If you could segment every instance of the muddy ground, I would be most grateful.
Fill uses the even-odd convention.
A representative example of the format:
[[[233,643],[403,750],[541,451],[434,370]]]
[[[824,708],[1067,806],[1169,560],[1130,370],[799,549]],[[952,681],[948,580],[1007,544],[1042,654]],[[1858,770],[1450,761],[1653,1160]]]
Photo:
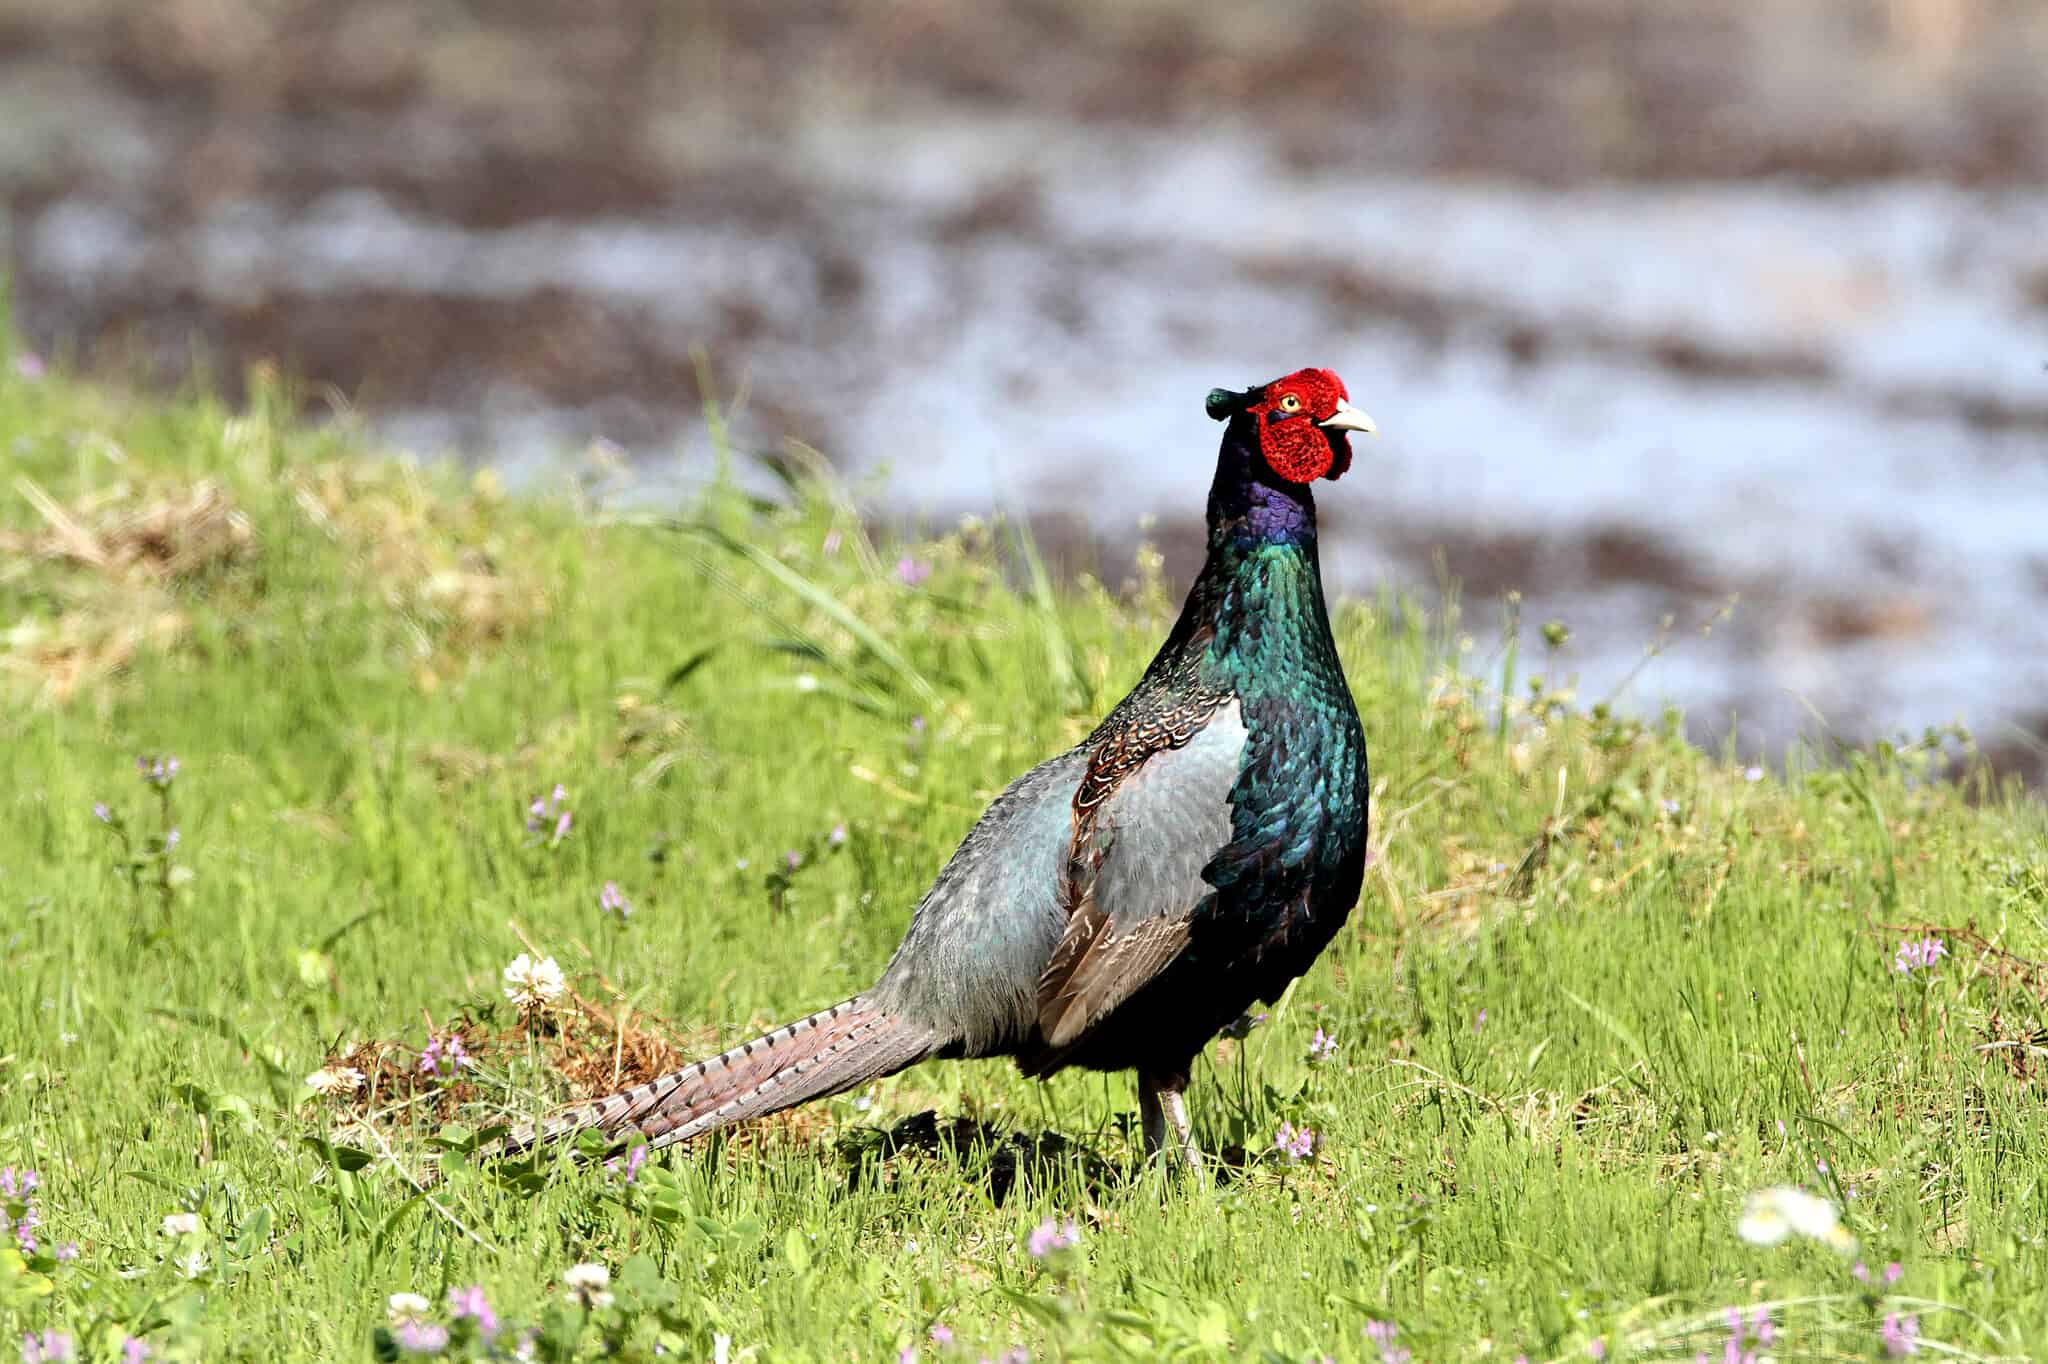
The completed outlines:
[[[1696,730],[1766,753],[1795,733],[1890,734],[1965,719],[2008,768],[2039,770],[2048,677],[2048,183],[2048,8],[2027,0],[1427,0],[1259,5],[589,3],[0,3],[0,183],[18,323],[44,352],[169,384],[200,363],[232,385],[247,363],[276,360],[410,447],[457,450],[539,478],[600,438],[638,456],[650,497],[703,475],[702,377],[736,403],[737,438],[763,452],[800,440],[877,483],[880,514],[929,519],[1003,503],[1034,518],[1069,562],[1120,573],[1142,512],[1185,573],[1210,442],[1199,394],[1308,362],[1337,366],[1388,435],[1327,498],[1333,571],[1350,587],[1459,578],[1482,653],[1504,592],[1523,592],[1525,618],[1572,623],[1568,665],[1594,696],[1628,678],[1632,704],[1683,703]],[[1684,632],[1741,597],[1731,617],[1636,671],[1667,616]]]

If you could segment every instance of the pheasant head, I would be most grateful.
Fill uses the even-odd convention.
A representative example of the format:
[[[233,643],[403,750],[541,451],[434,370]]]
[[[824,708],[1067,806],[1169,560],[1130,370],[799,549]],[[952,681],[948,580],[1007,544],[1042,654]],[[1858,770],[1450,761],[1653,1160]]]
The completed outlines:
[[[1329,369],[1309,368],[1244,391],[1213,389],[1206,400],[1209,416],[1220,421],[1243,415],[1256,422],[1259,452],[1272,473],[1290,483],[1306,485],[1320,478],[1336,479],[1348,470],[1352,459],[1348,436],[1353,432],[1376,433],[1371,417],[1349,403],[1347,390],[1341,379]]]

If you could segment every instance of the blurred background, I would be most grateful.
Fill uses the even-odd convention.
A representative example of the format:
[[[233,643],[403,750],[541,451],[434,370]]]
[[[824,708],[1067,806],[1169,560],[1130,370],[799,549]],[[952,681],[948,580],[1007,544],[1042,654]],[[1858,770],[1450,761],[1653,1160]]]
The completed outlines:
[[[646,493],[709,471],[703,398],[715,392],[740,448],[773,454],[805,444],[860,479],[879,518],[918,522],[999,508],[1027,515],[1059,563],[1124,578],[1145,517],[1173,576],[1193,571],[1215,439],[1201,396],[1311,364],[1335,367],[1386,433],[1324,497],[1326,569],[1344,589],[1460,583],[1475,667],[1498,647],[1506,594],[1519,591],[1525,665],[1578,677],[1581,700],[1683,706],[1694,735],[1767,755],[1796,733],[1878,738],[1966,720],[1998,765],[2042,775],[2048,693],[2048,4],[2029,0],[1285,0],[1272,3],[586,0],[0,0],[0,212],[17,326],[42,356],[163,386],[197,372],[232,389],[252,362],[301,376],[314,415],[353,409],[389,443],[542,479],[601,450],[635,462]],[[1555,619],[1572,632],[1553,660],[1537,628]]]

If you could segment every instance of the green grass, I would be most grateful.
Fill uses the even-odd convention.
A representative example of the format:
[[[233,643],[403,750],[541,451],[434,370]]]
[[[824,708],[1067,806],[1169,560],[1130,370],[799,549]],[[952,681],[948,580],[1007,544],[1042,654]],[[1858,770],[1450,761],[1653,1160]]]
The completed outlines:
[[[829,486],[795,485],[780,507],[724,495],[637,522],[593,515],[572,489],[525,499],[378,458],[345,432],[293,426],[269,391],[240,413],[205,398],[136,400],[1,366],[0,403],[0,1162],[40,1170],[41,1257],[0,1263],[0,1337],[60,1328],[104,1359],[133,1331],[167,1359],[368,1358],[390,1293],[482,1284],[505,1319],[546,1324],[543,1352],[710,1358],[721,1334],[733,1359],[889,1359],[943,1321],[958,1357],[1379,1359],[1363,1323],[1390,1320],[1417,1358],[1654,1358],[1722,1357],[1725,1307],[1771,1305],[1780,1357],[1877,1357],[1886,1313],[1916,1314],[1925,1353],[2014,1358],[2048,1353],[2041,996],[2048,987],[2048,819],[2017,793],[1938,782],[1925,746],[1850,755],[1755,779],[1661,730],[1571,709],[1499,667],[1443,648],[1457,620],[1384,602],[1344,606],[1337,631],[1373,748],[1375,862],[1350,927],[1264,1024],[1200,1062],[1190,1102],[1205,1147],[1250,1151],[1214,1189],[1133,1172],[1127,1077],[1024,1082],[1002,1063],[932,1064],[797,1117],[653,1160],[631,1188],[561,1160],[499,1175],[452,1156],[429,1202],[407,1177],[484,1126],[565,1098],[564,1066],[605,1072],[625,1013],[634,1049],[703,1049],[843,997],[874,978],[933,873],[992,793],[1034,761],[1076,740],[1142,669],[1176,605],[1123,563],[1054,592],[1000,526],[877,550]],[[310,1097],[301,1078],[330,1059],[426,1042],[426,1020],[463,1020],[483,1062],[462,1104],[397,1103],[386,1071],[372,1108]],[[1749,1245],[1735,1231],[1746,1194],[1789,1182],[1839,1202],[1874,1286],[1820,1244]],[[600,1020],[523,1041],[497,978],[525,941],[558,958]],[[881,1150],[880,1132],[927,1108],[1048,1143],[1011,1189],[986,1146]],[[619,1301],[584,1330],[559,1277],[580,1260],[613,1268]],[[561,782],[575,825],[554,847],[527,835],[525,805]],[[1891,969],[1900,937],[1927,924],[1953,953],[1921,979]],[[133,769],[137,754],[180,758],[166,813],[180,841],[157,853],[166,812]],[[1046,1216],[1079,1222],[1079,1250],[1041,1266],[1023,1239]],[[1271,1148],[1282,1120],[1321,1134],[1318,1158],[1288,1165]],[[607,880],[637,906],[623,929],[597,906]],[[92,808],[100,800],[126,823],[134,862]],[[920,587],[896,579],[902,553],[934,565]],[[165,1214],[200,1211],[203,1232],[167,1235]],[[1305,1059],[1318,1025],[1340,1043],[1332,1061]]]

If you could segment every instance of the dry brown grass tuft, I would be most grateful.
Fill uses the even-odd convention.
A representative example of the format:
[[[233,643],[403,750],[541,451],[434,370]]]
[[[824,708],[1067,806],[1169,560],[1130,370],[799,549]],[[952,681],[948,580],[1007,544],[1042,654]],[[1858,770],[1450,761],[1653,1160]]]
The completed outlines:
[[[245,558],[256,548],[255,528],[222,486],[208,479],[181,487],[145,489],[121,482],[66,507],[31,479],[19,478],[15,486],[43,520],[40,530],[0,533],[0,552],[89,569],[120,585],[140,580],[167,582],[197,577]]]
[[[399,1117],[453,1120],[461,1106],[479,1099],[480,1091],[469,1079],[460,1077],[445,1083],[420,1071],[418,1050],[393,1041],[360,1042],[324,1064],[351,1067],[364,1073],[365,1082],[351,1098],[349,1106],[357,1120],[391,1120]],[[438,1030],[461,1037],[465,1050],[474,1058],[490,1054],[496,1038],[466,1017]]]
[[[141,651],[170,651],[186,638],[190,624],[173,591],[181,584],[208,579],[255,556],[259,546],[253,524],[225,489],[210,480],[171,486],[118,483],[66,506],[29,478],[14,485],[41,520],[33,529],[0,532],[0,551],[9,577],[31,577],[59,610],[53,618],[26,617],[0,637],[0,671],[19,680],[43,703],[63,703],[97,681],[124,670]]]
[[[308,469],[297,478],[292,499],[311,525],[360,559],[359,580],[370,585],[381,604],[406,616],[429,655],[421,681],[431,687],[435,660],[459,659],[479,647],[501,642],[546,615],[547,599],[539,580],[511,566],[523,561],[522,545],[504,543],[508,533],[494,514],[498,499],[485,481],[473,484],[470,497],[453,497],[427,483],[413,467],[394,461],[337,460]]]
[[[558,1027],[548,1059],[577,1099],[597,1098],[653,1079],[680,1068],[713,1050],[713,1044],[686,1049],[674,1031],[658,1019],[635,1020],[622,1009],[612,1015],[579,998],[575,1012],[557,1017]]]

